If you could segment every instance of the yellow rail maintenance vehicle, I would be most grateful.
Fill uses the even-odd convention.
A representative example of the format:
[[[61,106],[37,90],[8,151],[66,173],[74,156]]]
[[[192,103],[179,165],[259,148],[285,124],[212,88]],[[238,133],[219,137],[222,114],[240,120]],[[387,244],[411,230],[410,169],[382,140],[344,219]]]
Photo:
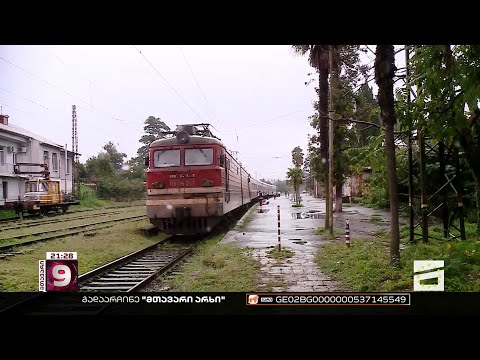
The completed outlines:
[[[7,208],[13,208],[17,214],[22,215],[24,212],[45,214],[51,211],[57,212],[61,209],[65,213],[71,205],[79,205],[80,201],[75,200],[72,194],[67,193],[61,189],[62,179],[50,179],[50,173],[47,164],[22,163],[22,164],[15,164],[14,171],[17,174],[30,174],[31,178],[25,182],[25,193],[23,199],[7,204],[5,204]],[[44,169],[40,171],[33,171],[31,167],[40,167]],[[21,166],[26,166],[29,170],[22,171]],[[35,174],[39,175],[36,177],[31,177]],[[66,179],[65,182],[66,189]]]
[[[28,180],[25,184],[25,193],[23,201],[21,201],[21,205],[22,211],[26,211],[30,213],[39,212],[44,214],[50,211],[58,212],[61,209],[65,213],[71,205],[78,205],[81,203],[75,200],[71,194],[62,194],[60,187],[60,179],[38,179],[36,180]]]

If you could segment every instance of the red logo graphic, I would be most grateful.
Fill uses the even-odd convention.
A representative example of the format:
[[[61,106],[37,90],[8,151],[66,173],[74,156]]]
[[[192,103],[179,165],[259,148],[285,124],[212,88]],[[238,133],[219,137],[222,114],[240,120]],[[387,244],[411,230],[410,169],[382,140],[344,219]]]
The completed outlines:
[[[257,295],[249,295],[248,302],[248,304],[258,304],[258,302],[259,296]]]
[[[67,260],[63,261],[59,260],[46,260],[46,275],[47,291],[66,291],[66,292],[78,290],[78,260]]]

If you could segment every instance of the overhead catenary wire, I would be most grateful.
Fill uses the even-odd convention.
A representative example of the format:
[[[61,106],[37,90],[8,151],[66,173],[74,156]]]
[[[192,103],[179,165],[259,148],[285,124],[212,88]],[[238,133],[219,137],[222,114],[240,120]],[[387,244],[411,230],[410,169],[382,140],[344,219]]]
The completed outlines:
[[[182,48],[180,46],[179,48],[186,63],[197,85],[197,86],[202,94],[205,101],[205,111],[207,115],[207,117],[211,122],[211,117],[208,110],[208,101],[206,96],[198,81],[197,77],[196,77],[190,64]],[[221,128],[222,125],[220,121],[218,121],[218,122]]]
[[[8,105],[4,102],[0,100],[1,105],[7,107],[19,112],[23,113],[28,116],[40,121],[42,121],[37,117],[25,111],[12,106]]]
[[[31,76],[44,83],[68,95],[69,96],[90,106],[91,105],[84,101],[73,95],[67,91],[48,81],[43,79],[27,70],[20,66],[0,56],[0,60],[2,60],[12,66],[17,68]]]
[[[277,116],[268,120],[263,121],[255,123],[239,128],[232,129],[228,129],[221,133],[230,133],[237,132],[237,130],[241,130],[244,129],[261,125],[275,120],[293,115],[297,113],[309,111],[312,110],[309,108],[305,108],[307,109],[298,110],[290,113]]]
[[[125,123],[130,123],[138,125],[138,121],[133,121],[121,119],[108,114],[105,112],[101,111],[97,108],[88,102],[84,101],[68,92],[67,90],[63,89],[56,85],[48,81],[43,79],[37,75],[10,61],[0,56],[0,59],[4,61],[10,65],[17,68],[47,85],[65,93],[66,94],[76,100],[83,102],[96,111],[105,115],[117,121],[119,121],[127,125],[129,125]],[[36,104],[47,109],[49,108],[45,106],[38,103]],[[18,111],[22,111],[10,106],[9,107]],[[83,109],[89,111],[93,111],[87,109],[82,107]],[[23,112],[27,115],[29,113]],[[20,96],[22,95],[17,95]],[[31,116],[33,115],[28,115]]]
[[[139,53],[145,60],[155,71],[164,81],[175,93],[184,103],[200,120],[202,120],[201,116],[193,108],[181,95],[168,81],[148,59],[142,52],[140,49],[139,49],[134,45],[132,45],[133,48],[139,52]]]
[[[74,69],[73,68],[72,66],[68,64],[61,58],[55,53],[53,51],[49,50],[50,54],[53,56],[69,70],[76,78],[82,80],[80,81],[89,83],[90,89],[90,104],[93,108],[93,104],[91,94],[91,87],[92,85],[97,89],[101,91],[102,93],[108,97],[113,98],[104,88],[99,85],[97,81],[92,81],[89,76],[86,76],[84,72],[82,75],[86,77],[82,77],[77,74],[78,70]]]
[[[17,96],[23,99],[43,108],[47,110],[48,110],[48,107],[47,107],[32,100],[28,98],[24,97],[9,90],[5,89],[1,87],[0,86],[0,90],[4,91],[12,95]]]

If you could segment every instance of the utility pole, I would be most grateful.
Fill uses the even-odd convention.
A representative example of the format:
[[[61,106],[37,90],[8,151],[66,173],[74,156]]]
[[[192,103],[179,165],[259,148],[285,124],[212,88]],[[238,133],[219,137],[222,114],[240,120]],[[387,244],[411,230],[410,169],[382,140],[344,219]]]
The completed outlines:
[[[333,88],[332,83],[334,71],[333,56],[333,45],[330,45],[329,58],[330,70],[329,109],[329,161],[328,186],[329,200],[327,204],[329,220],[329,231],[332,236],[333,234],[333,188],[334,156],[333,146],[334,128],[333,119],[334,119],[333,94]]]
[[[410,125],[408,133],[408,158],[409,176],[408,180],[409,188],[409,242],[415,242],[414,231],[414,193],[413,170],[413,160],[412,137],[412,128]],[[409,60],[410,50],[410,46],[406,45],[405,48],[406,74],[407,101],[407,110],[410,117],[411,99],[411,84],[410,67]]]
[[[76,105],[72,105],[72,149],[74,158],[72,159],[73,187],[72,191],[74,195],[77,199],[80,199],[80,193],[79,170],[79,166],[78,141],[77,118],[76,109]]]

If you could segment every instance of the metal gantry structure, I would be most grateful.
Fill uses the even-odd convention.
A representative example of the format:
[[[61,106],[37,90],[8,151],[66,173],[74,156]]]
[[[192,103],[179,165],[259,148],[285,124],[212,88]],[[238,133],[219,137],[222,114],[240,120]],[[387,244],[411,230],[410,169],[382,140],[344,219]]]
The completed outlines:
[[[444,237],[453,239],[460,238],[466,240],[464,218],[464,204],[463,183],[459,147],[455,141],[448,145],[440,141],[435,142],[428,137],[427,129],[421,129],[414,132],[412,128],[403,133],[399,136],[407,137],[408,160],[409,216],[409,242],[416,242],[415,236],[421,236],[423,242],[428,242],[429,234],[429,219],[432,215],[442,219]],[[428,181],[426,167],[429,156],[435,156],[438,160],[438,168],[437,173],[442,181],[437,188],[432,187],[428,188]],[[405,54],[407,73],[406,81],[407,89],[407,109],[410,110],[411,97],[410,68],[409,62],[411,49],[406,45]],[[414,176],[418,179],[421,194],[417,195],[414,183]],[[416,214],[415,205],[415,198],[420,198],[420,214]],[[420,235],[414,231],[418,226],[422,230]],[[415,172],[414,167],[418,164],[419,169]],[[416,150],[414,153],[414,142],[416,142]],[[447,167],[451,168],[450,175]],[[458,220],[458,226],[454,223]],[[449,202],[453,196],[454,200]],[[455,229],[458,233],[454,235]]]

